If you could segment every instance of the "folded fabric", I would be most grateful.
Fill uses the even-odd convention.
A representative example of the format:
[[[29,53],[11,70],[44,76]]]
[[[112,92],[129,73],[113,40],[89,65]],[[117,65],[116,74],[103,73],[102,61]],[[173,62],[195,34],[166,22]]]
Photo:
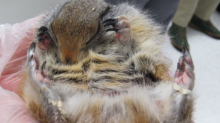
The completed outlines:
[[[11,25],[9,24],[5,24],[0,26],[0,115],[1,123],[38,123],[37,121],[33,119],[31,115],[28,111],[23,100],[15,93],[13,93],[18,91],[18,87],[22,77],[22,69],[24,66],[26,59],[26,53],[28,49],[29,45],[34,38],[34,36],[35,30],[39,22],[43,15],[42,15],[35,18],[30,19],[21,23]]]

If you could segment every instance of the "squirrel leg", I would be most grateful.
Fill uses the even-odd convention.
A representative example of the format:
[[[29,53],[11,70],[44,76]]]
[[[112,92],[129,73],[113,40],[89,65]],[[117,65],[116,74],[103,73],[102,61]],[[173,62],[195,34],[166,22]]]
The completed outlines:
[[[170,104],[174,106],[173,107],[170,112],[170,119],[167,121],[172,121],[172,119],[176,119],[176,122],[182,122],[186,121],[191,123],[192,118],[193,106],[193,101],[194,99],[192,95],[192,91],[194,87],[194,81],[195,79],[193,62],[189,52],[187,49],[186,45],[183,49],[183,55],[184,56],[180,57],[177,67],[177,69],[175,75],[175,80],[173,84],[173,90],[171,94],[173,98],[173,100]]]
[[[116,32],[115,34],[115,38],[116,38],[123,44],[127,43],[127,40],[128,42],[131,38],[130,33],[130,23],[126,17],[124,16],[118,16],[118,17],[105,20],[104,22],[103,20],[104,27],[110,26],[111,24],[112,28],[110,28],[106,29],[106,32],[110,31],[114,31]]]
[[[188,48],[183,48],[183,54],[182,58],[181,56],[177,65],[177,70],[175,74],[175,83],[187,89],[192,90],[193,90],[195,77],[194,72],[194,67],[192,59],[190,54],[188,50],[186,49]]]
[[[36,46],[37,45],[33,42],[30,47],[29,49],[28,56],[28,61],[29,71],[31,72],[31,76],[34,77],[32,78],[37,80],[35,81],[40,81],[38,82],[49,84],[50,80],[47,77],[45,69],[44,69],[46,64],[46,60],[43,64],[40,71],[39,62],[39,61],[37,57],[34,52]]]
[[[40,72],[39,67],[39,61],[37,57],[34,52],[35,50],[36,44],[33,42],[30,47],[27,56],[28,62],[27,64],[28,68],[27,68],[29,76],[29,80],[27,81],[28,85],[33,86],[30,88],[33,88],[31,92],[27,92],[30,93],[34,93],[35,95],[38,94],[38,95],[37,99],[30,100],[26,100],[27,102],[31,102],[41,106],[42,108],[41,110],[47,115],[49,120],[55,122],[55,123],[59,123],[65,119],[61,115],[63,111],[62,106],[62,102],[58,94],[51,89],[50,86],[50,82],[45,73],[44,70],[45,62],[42,66],[42,70]],[[39,101],[34,101],[37,100]]]

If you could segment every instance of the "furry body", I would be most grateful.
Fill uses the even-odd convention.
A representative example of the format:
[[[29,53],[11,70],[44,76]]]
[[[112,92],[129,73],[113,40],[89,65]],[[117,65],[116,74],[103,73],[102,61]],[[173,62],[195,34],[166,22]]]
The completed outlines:
[[[41,122],[54,122],[61,123],[65,122],[78,123],[84,122],[89,123],[172,123],[182,122],[186,123],[191,122],[193,107],[193,99],[191,94],[182,94],[172,88],[174,80],[169,74],[170,60],[166,58],[161,50],[161,44],[164,40],[164,36],[160,34],[160,27],[150,20],[148,16],[134,7],[125,3],[115,6],[111,6],[100,0],[76,0],[67,3],[57,8],[52,14],[48,14],[40,26],[43,26],[47,28],[39,28],[39,34],[36,35],[36,40],[32,44],[28,53],[28,58],[25,76],[20,95],[25,101],[28,107],[35,118]],[[181,87],[192,90],[193,87],[194,77],[189,78],[193,81],[189,84],[184,84],[178,83]],[[179,65],[184,67],[183,63]]]

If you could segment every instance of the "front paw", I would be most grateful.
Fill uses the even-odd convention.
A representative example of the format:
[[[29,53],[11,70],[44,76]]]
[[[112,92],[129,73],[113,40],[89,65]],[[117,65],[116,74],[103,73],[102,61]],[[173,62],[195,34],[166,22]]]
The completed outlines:
[[[120,42],[124,44],[128,42],[131,38],[130,33],[130,23],[128,19],[124,16],[119,16],[119,17],[107,19],[104,22],[103,20],[104,27],[107,29],[104,31],[108,32],[111,31],[115,31],[115,38],[119,40]]]
[[[43,50],[47,50],[52,46],[53,42],[51,37],[48,31],[48,28],[44,26],[40,27],[38,30],[38,34],[37,35],[39,48]]]
[[[28,64],[27,64],[28,66],[30,77],[32,77],[32,78],[36,84],[41,85],[41,83],[49,84],[50,81],[49,80],[47,77],[45,69],[46,62],[43,63],[41,67],[40,68],[40,63],[39,59],[35,53],[36,43],[33,42],[30,47],[28,53],[27,57],[28,59]]]

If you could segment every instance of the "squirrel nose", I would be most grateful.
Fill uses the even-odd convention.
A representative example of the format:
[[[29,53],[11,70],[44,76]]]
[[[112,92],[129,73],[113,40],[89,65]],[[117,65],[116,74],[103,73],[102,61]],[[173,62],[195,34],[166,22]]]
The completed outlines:
[[[70,58],[65,58],[64,63],[69,65],[77,63],[77,61]]]
[[[73,50],[72,51],[66,48],[61,49],[61,53],[60,51],[61,55],[60,53],[61,59],[61,61],[66,64],[73,64],[77,62],[78,52],[78,50],[77,49]]]
[[[66,64],[71,64],[71,59],[70,58],[66,58],[65,61]]]

